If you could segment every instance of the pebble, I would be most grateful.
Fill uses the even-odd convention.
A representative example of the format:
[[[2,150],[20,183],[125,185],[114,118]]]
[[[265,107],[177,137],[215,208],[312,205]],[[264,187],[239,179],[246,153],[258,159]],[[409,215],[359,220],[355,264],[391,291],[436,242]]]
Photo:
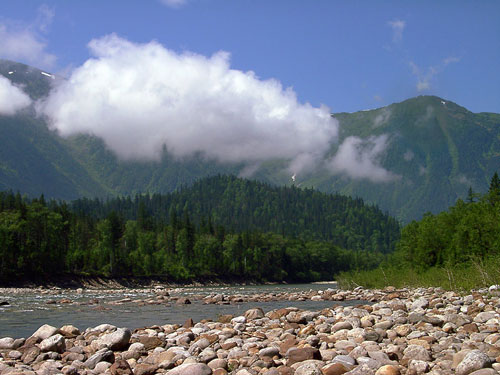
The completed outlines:
[[[184,325],[157,325],[132,331],[105,323],[82,331],[71,325],[56,327],[44,324],[27,340],[7,337],[0,338],[0,374],[62,373],[66,375],[104,373],[115,375],[145,375],[168,372],[172,375],[291,375],[338,375],[342,374],[385,375],[449,374],[468,375],[484,375],[497,374],[500,366],[500,296],[485,289],[471,292],[468,297],[434,288],[369,290],[365,289],[316,291],[291,293],[269,293],[258,295],[215,295],[207,297],[171,297],[167,291],[158,288],[154,290],[158,298],[151,301],[185,304],[192,300],[215,304],[242,302],[253,302],[255,306],[238,316],[221,316],[218,322],[207,321],[195,322],[188,317]],[[278,300],[311,300],[332,301],[331,307],[318,311],[303,311],[296,308],[285,308],[266,312],[259,307],[259,302]],[[347,300],[369,301],[356,306],[340,306],[335,302]],[[137,303],[131,300],[121,298],[115,303]]]

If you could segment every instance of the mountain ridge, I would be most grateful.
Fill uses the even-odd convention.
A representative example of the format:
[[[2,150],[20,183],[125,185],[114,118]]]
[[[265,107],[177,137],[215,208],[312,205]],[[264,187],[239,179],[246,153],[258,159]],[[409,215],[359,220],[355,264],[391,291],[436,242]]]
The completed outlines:
[[[474,113],[455,103],[435,96],[420,96],[371,110],[350,113],[342,112],[331,114],[339,123],[338,142],[332,143],[321,167],[292,181],[289,174],[285,173],[283,161],[273,160],[262,163],[251,177],[277,185],[292,185],[315,188],[324,192],[340,193],[363,198],[367,202],[373,203],[405,222],[421,217],[427,210],[435,213],[445,209],[467,194],[469,187],[478,192],[486,192],[491,175],[500,167],[500,114],[484,112]],[[44,194],[48,197],[67,199],[96,196],[101,197],[142,193],[166,193],[204,177],[220,174],[242,175],[246,172],[244,163],[220,163],[205,159],[202,155],[184,159],[176,158],[164,151],[159,161],[123,161],[113,154],[102,140],[92,135],[79,135],[63,138],[50,129],[42,118],[36,117],[33,109],[21,111],[12,116],[0,116],[0,189],[14,189],[33,196]],[[23,64],[2,60],[0,64],[0,73],[37,100],[48,94],[52,84],[60,78]],[[352,177],[344,170],[333,170],[328,161],[349,145],[354,159],[368,158],[370,163],[364,175]],[[378,181],[368,177],[378,171]]]

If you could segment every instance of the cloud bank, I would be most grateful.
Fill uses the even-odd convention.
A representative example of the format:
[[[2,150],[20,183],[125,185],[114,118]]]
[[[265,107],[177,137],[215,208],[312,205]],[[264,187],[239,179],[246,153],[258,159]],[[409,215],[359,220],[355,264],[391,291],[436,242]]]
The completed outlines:
[[[13,85],[6,77],[0,76],[0,115],[11,115],[15,114],[19,110],[25,108],[31,104],[31,99],[19,88]]]
[[[136,44],[115,35],[110,35],[89,42],[89,49],[94,57],[73,72],[69,78],[54,89],[46,101],[39,106],[39,110],[48,116],[50,125],[64,136],[80,133],[89,133],[103,138],[108,146],[122,159],[140,159],[153,160],[159,158],[164,144],[172,155],[180,157],[202,154],[209,158],[224,162],[242,162],[252,166],[269,159],[287,159],[296,172],[312,165],[324,155],[337,136],[338,126],[327,107],[315,108],[308,104],[299,104],[292,89],[283,89],[277,80],[261,80],[252,72],[243,72],[230,68],[229,53],[220,52],[208,57],[190,53],[176,53],[155,42]]]
[[[378,136],[374,136],[364,139],[354,136],[347,137],[342,143],[334,157],[328,163],[330,170],[334,173],[342,173],[354,179],[367,179],[376,182],[389,182],[401,177],[394,174],[382,167],[379,162],[389,143],[389,138],[386,134]]]

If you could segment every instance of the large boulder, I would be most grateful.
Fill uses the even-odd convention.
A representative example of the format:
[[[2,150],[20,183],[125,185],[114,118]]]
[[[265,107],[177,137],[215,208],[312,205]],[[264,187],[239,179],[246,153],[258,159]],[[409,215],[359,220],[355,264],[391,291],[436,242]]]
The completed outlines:
[[[115,359],[113,351],[110,350],[106,348],[105,348],[98,351],[84,362],[84,366],[90,369],[94,369],[97,364],[98,363],[104,361],[111,363],[113,363]]]
[[[288,361],[286,366],[290,366],[295,363],[304,361],[312,359],[316,359],[320,360],[321,356],[320,352],[317,348],[307,347],[300,348],[292,347],[286,353],[286,357]]]
[[[321,367],[316,363],[307,362],[303,364],[296,368],[294,375],[323,375],[321,371]]]
[[[491,362],[489,357],[484,353],[479,350],[472,350],[467,353],[463,359],[458,365],[456,369],[456,375],[468,375],[475,371],[491,366]]]
[[[169,375],[212,375],[212,369],[208,365],[200,363],[189,363],[180,365],[169,371]]]
[[[0,339],[0,349],[14,349],[15,341],[13,338],[7,337],[5,337]]]
[[[131,331],[127,328],[118,328],[117,330],[111,333],[105,334],[101,337],[93,342],[91,345],[98,349],[108,348],[114,351],[127,349],[131,336]]]
[[[58,333],[59,332],[58,328],[51,326],[47,324],[43,324],[37,331],[35,331],[32,336],[40,339],[43,340]]]
[[[260,308],[254,308],[247,310],[244,315],[247,321],[248,320],[252,320],[262,318],[264,317],[264,311]]]
[[[41,351],[44,352],[52,352],[63,353],[66,349],[66,345],[64,337],[60,334],[55,334],[57,335],[52,336],[41,341],[39,345]]]

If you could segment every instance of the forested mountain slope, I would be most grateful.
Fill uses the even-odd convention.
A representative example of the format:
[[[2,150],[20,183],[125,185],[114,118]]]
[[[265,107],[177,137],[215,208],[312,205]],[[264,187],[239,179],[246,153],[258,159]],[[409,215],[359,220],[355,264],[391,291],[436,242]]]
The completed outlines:
[[[355,179],[324,174],[315,176],[304,182],[324,191],[336,191],[359,196],[370,202],[375,202],[381,207],[405,222],[420,218],[427,211],[437,213],[445,210],[459,198],[465,198],[470,187],[476,192],[484,193],[488,189],[489,179],[500,167],[500,114],[484,113],[475,114],[456,104],[434,96],[421,96],[375,110],[352,113],[342,113],[333,115],[340,121],[340,145],[347,137],[356,136],[362,139],[375,140],[379,137],[386,137],[386,147],[379,155],[379,164],[393,175],[393,179],[383,182],[375,182],[365,179]],[[332,149],[333,154],[338,148],[337,144]]]
[[[500,166],[500,115],[491,113],[473,113],[455,103],[433,96],[421,96],[382,108],[354,113],[338,113],[333,115],[339,122],[339,139],[331,144],[330,151],[321,165],[310,172],[296,175],[295,185],[359,197],[386,210],[403,222],[421,218],[426,211],[440,212],[465,196],[470,186],[476,192],[483,193],[487,190],[489,178]],[[103,197],[143,193],[169,193],[182,186],[191,184],[199,178],[221,174],[247,175],[244,164],[232,163],[224,164],[205,159],[202,155],[188,158],[174,158],[165,149],[159,161],[123,161],[107,148],[103,140],[91,135],[79,135],[63,139],[55,132],[49,130],[44,119],[36,116],[33,106],[14,115],[0,115],[0,189],[13,189],[34,197],[43,193],[47,197],[74,199],[81,197]],[[22,64],[0,60],[0,73],[24,90],[35,100],[47,95],[51,87],[59,78]],[[352,157],[359,162],[368,158],[374,167],[384,171],[386,178],[372,179],[368,175],[353,176],[331,168],[331,159],[350,142]],[[249,177],[277,185],[292,185],[291,174],[283,168],[287,164],[281,160],[269,160],[257,167]]]
[[[165,222],[175,216],[182,220],[187,214],[198,226],[221,225],[232,231],[241,232],[247,231],[272,232],[296,239],[328,241],[345,249],[387,252],[391,252],[399,236],[400,227],[398,222],[375,206],[367,205],[359,198],[355,199],[337,194],[327,194],[312,190],[293,187],[274,187],[264,183],[228,176],[218,176],[200,179],[192,185],[170,194],[138,195],[133,198],[114,198],[103,203],[97,200],[80,199],[73,202],[70,207],[76,212],[103,219],[111,212],[115,211],[125,219],[155,222]]]
[[[224,176],[201,179],[192,186],[171,194],[117,198],[105,201],[81,199],[71,203],[48,201],[43,197],[31,200],[9,192],[0,192],[0,283],[14,284],[18,279],[49,278],[54,279],[63,275],[100,275],[116,277],[141,276],[159,276],[177,280],[216,278],[228,280],[307,281],[332,279],[337,272],[353,269],[367,269],[375,267],[383,257],[382,252],[392,251],[399,236],[399,223],[375,207],[366,205],[360,200],[290,187],[272,187],[263,183]]]

